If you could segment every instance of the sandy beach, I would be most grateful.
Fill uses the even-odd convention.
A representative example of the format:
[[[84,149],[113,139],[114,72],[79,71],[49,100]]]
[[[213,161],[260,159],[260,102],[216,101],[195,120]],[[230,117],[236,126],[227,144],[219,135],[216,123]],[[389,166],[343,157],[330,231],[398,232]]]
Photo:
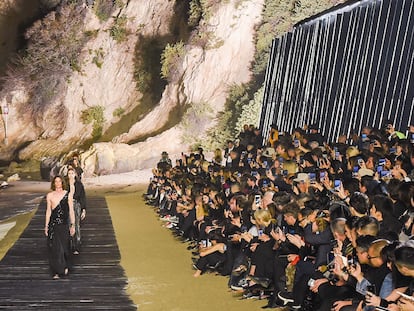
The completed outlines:
[[[137,306],[139,310],[146,311],[235,310],[240,311],[258,309],[268,301],[240,300],[240,296],[229,291],[227,287],[228,278],[212,274],[206,274],[197,279],[192,277],[193,272],[192,267],[191,252],[186,249],[187,244],[177,241],[168,229],[164,228],[153,208],[145,204],[141,197],[147,186],[142,183],[135,183],[131,180],[124,179],[124,183],[119,182],[118,178],[112,177],[113,183],[102,182],[99,186],[89,179],[85,181],[87,196],[100,195],[105,196],[110,212],[121,255],[121,264],[125,271],[128,281],[127,292]],[[1,222],[0,225],[7,224],[5,228],[11,227],[0,242],[0,259],[13,244],[27,225],[33,215],[34,211],[22,214]],[[16,182],[9,188],[5,190],[16,194],[30,192],[41,198],[49,190],[49,182]],[[14,226],[9,225],[15,222]]]

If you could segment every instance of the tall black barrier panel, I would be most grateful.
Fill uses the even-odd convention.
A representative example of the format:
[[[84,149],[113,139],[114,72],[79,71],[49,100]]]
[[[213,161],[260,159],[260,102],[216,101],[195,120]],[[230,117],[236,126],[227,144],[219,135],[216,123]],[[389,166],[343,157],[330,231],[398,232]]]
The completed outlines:
[[[295,25],[292,31],[274,39],[265,78],[265,89],[260,120],[260,128],[265,139],[269,136],[270,124],[277,124],[281,131],[291,132],[297,127],[302,127],[306,124],[317,124],[324,136],[333,142],[341,134],[349,135],[351,131],[360,132],[365,125],[381,128],[385,120],[391,120],[397,129],[405,132],[408,125],[413,122],[414,88],[414,0],[371,0],[369,1],[350,1]]]

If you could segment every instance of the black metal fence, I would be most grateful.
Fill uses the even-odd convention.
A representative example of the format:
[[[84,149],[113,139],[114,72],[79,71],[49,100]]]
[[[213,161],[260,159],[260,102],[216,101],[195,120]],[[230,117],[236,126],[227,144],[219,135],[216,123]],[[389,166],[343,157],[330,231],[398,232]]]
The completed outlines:
[[[291,132],[294,128],[309,124],[317,124],[325,136],[330,140],[335,140],[340,133],[349,135],[352,130],[359,132],[363,126],[381,127],[385,120],[391,120],[397,129],[405,132],[408,124],[413,121],[414,72],[414,0],[372,0],[368,1],[352,1],[297,24],[292,31],[279,38],[274,39],[265,79],[265,89],[260,122],[260,126],[264,137],[268,136],[270,124],[277,124],[280,130]]]

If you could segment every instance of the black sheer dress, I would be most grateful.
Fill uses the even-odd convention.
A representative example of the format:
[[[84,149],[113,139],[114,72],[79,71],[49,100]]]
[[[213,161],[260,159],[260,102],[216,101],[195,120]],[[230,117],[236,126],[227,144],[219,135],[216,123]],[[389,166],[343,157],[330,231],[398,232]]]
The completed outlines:
[[[48,255],[50,268],[53,275],[57,274],[61,276],[65,274],[65,269],[69,267],[70,242],[70,238],[68,222],[69,213],[68,194],[67,192],[57,206],[52,211],[48,227],[48,239],[47,237]]]

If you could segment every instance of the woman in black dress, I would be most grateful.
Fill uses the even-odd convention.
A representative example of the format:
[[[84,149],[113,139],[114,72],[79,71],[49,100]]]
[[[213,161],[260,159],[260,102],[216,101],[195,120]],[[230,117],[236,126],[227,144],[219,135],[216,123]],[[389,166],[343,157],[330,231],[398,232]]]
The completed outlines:
[[[63,179],[59,176],[55,176],[52,181],[51,187],[52,191],[47,194],[47,204],[45,222],[45,234],[47,237],[47,242],[49,263],[54,279],[57,279],[64,275],[67,275],[69,270],[70,242],[70,235],[74,235],[75,231],[74,225],[75,219],[73,205],[73,193],[65,190]],[[70,224],[68,224],[68,219],[70,219]]]
[[[69,167],[67,173],[70,186],[71,187],[70,192],[73,192],[73,204],[75,216],[75,234],[72,238],[71,247],[72,245],[72,251],[74,255],[78,255],[80,250],[81,242],[81,234],[80,227],[81,221],[85,219],[86,215],[86,196],[84,187],[82,183],[77,175],[76,171],[73,167]],[[75,187],[72,190],[72,184]]]

